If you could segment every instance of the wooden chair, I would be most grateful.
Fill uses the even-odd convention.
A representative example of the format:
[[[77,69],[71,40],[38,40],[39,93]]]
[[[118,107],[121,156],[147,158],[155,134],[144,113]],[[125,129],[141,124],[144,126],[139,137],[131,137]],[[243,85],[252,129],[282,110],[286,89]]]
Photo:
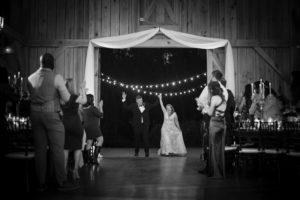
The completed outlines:
[[[263,154],[261,143],[261,138],[258,130],[256,129],[255,128],[255,124],[249,122],[238,123],[234,130],[234,134],[237,139],[238,148],[236,156],[236,160],[237,168],[239,172],[247,172],[245,173],[251,172],[258,171],[258,174],[260,174],[262,169],[262,152]]]
[[[237,164],[236,161],[236,155],[238,150],[238,146],[234,145],[230,145],[232,146],[225,146],[225,164],[226,172],[233,172]]]
[[[286,136],[283,131],[278,129],[278,125],[277,122],[263,122],[260,130],[261,138],[261,144],[263,153],[262,156],[262,168],[264,176],[271,175],[272,178],[275,172],[277,180],[278,183],[282,182],[281,181],[281,170],[283,162],[283,160],[286,154],[285,144],[286,140],[285,136]]]
[[[286,137],[286,158],[284,162],[285,162],[285,173],[289,179],[294,179],[294,181],[298,181],[300,177],[300,122],[296,122],[290,123],[292,122],[288,122],[284,124],[284,125]]]

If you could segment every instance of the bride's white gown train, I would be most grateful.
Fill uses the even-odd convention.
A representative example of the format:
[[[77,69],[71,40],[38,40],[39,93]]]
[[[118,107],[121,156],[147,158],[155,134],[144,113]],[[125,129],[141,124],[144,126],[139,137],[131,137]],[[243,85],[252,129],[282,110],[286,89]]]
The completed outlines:
[[[161,130],[161,134],[160,149],[158,150],[158,154],[161,155],[176,155],[183,156],[187,154],[187,151],[184,142],[182,134],[182,132],[175,124],[175,120],[177,120],[177,116],[175,112],[169,116],[165,111],[164,116],[164,121]]]

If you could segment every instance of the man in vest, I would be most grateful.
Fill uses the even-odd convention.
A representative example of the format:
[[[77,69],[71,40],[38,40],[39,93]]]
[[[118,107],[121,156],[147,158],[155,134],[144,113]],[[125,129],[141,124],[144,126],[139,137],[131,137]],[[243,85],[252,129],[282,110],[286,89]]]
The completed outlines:
[[[54,58],[50,53],[45,53],[40,58],[40,68],[28,77],[28,89],[30,93],[31,104],[30,107],[31,111],[30,115],[34,137],[35,149],[35,161],[36,173],[38,181],[38,191],[42,192],[46,190],[47,159],[47,151],[50,150],[50,157],[53,164],[55,176],[57,183],[57,189],[61,191],[77,189],[79,185],[72,184],[67,182],[67,177],[64,165],[64,146],[65,136],[64,127],[59,112],[61,111],[60,106],[60,100],[67,102],[71,96],[66,87],[62,76],[53,72],[54,66]]]

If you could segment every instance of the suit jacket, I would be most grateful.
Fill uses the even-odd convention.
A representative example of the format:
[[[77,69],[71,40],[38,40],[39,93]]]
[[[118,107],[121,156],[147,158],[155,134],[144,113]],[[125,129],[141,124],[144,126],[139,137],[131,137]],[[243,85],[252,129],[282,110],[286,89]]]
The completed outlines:
[[[150,120],[149,113],[150,109],[154,107],[159,104],[159,102],[158,100],[153,103],[144,103],[145,110],[141,113],[141,112],[137,104],[138,103],[133,103],[129,105],[127,105],[126,101],[122,102],[123,106],[123,109],[127,110],[132,112],[132,126],[136,127],[137,126],[142,124],[142,122],[143,120],[143,124],[147,125],[148,127],[150,124]]]

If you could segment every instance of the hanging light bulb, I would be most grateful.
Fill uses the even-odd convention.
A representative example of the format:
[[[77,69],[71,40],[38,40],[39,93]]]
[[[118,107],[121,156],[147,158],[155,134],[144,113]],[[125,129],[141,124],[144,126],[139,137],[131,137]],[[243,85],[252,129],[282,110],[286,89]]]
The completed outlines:
[[[4,27],[4,18],[0,16],[0,32]]]

